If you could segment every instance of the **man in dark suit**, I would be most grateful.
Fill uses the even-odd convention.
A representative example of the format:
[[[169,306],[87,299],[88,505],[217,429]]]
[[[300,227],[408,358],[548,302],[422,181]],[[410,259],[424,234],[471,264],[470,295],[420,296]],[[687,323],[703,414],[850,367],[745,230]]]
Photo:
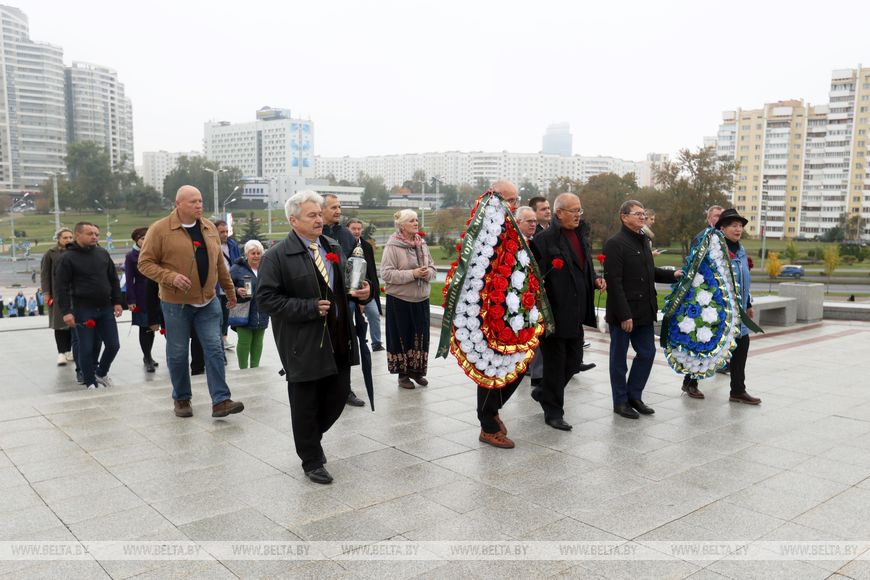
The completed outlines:
[[[351,218],[346,222],[346,227],[362,247],[367,267],[367,277],[372,287],[372,300],[367,303],[364,308],[364,314],[368,324],[372,345],[371,352],[385,351],[381,337],[380,318],[382,311],[380,300],[380,292],[377,273],[377,265],[375,261],[374,251],[371,243],[362,239],[363,223],[359,218]]]
[[[592,260],[588,225],[580,220],[583,212],[580,200],[574,193],[561,193],[554,201],[556,218],[548,229],[534,236],[532,246],[544,277],[544,285],[555,319],[555,332],[541,340],[544,369],[541,386],[533,389],[532,396],[543,408],[547,425],[560,430],[571,430],[572,426],[564,421],[564,392],[566,384],[577,371],[589,370],[595,364],[583,364],[583,325],[597,326],[593,303],[594,288],[606,289],[604,279],[596,274]]]
[[[258,272],[257,303],[262,310],[270,315],[276,343],[287,381],[294,442],[306,476],[315,483],[327,484],[332,482],[332,477],[324,467],[326,460],[321,444],[322,436],[342,414],[350,388],[350,366],[359,364],[358,346],[350,306],[369,299],[370,288],[367,281],[361,290],[351,292],[352,302],[348,301],[344,284],[345,256],[338,242],[323,235],[322,198],[312,191],[302,191],[287,199],[285,211],[293,231],[264,255]]]
[[[605,242],[604,253],[606,257],[604,267],[608,290],[606,312],[611,337],[610,350],[610,375],[614,412],[626,418],[639,419],[639,413],[649,415],[655,412],[642,401],[642,393],[652,368],[655,355],[654,328],[658,310],[655,283],[672,283],[682,275],[682,271],[665,270],[654,266],[650,245],[643,231],[646,215],[643,205],[635,200],[628,200],[620,207],[621,230]],[[627,352],[629,343],[634,347],[636,354],[627,378]]]
[[[537,223],[534,234],[538,234],[549,228],[552,218],[551,210],[549,202],[546,197],[540,196],[536,196],[529,199],[528,206],[534,210]]]

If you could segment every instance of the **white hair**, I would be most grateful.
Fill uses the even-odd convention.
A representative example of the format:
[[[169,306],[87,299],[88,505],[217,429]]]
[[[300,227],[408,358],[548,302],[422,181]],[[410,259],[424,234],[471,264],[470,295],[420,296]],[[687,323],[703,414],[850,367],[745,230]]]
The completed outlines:
[[[417,218],[417,213],[410,209],[404,209],[397,211],[394,215],[394,224],[397,232],[400,232],[401,226]]]
[[[251,249],[258,249],[262,253],[264,252],[264,248],[261,242],[255,239],[251,239],[245,243],[244,248],[244,253],[245,257]]]
[[[573,193],[566,192],[560,194],[555,198],[553,206],[554,211],[561,209],[563,209],[570,199],[573,198],[579,200],[579,196]]]
[[[529,206],[520,206],[515,210],[514,214],[514,218],[518,221],[520,221],[522,217],[522,214],[527,213],[531,213],[534,217],[535,213],[535,210]]]
[[[291,217],[299,218],[301,215],[301,206],[306,203],[311,202],[317,203],[319,207],[322,207],[324,200],[322,196],[311,190],[305,190],[296,193],[287,200],[285,204],[285,215],[289,222]]]

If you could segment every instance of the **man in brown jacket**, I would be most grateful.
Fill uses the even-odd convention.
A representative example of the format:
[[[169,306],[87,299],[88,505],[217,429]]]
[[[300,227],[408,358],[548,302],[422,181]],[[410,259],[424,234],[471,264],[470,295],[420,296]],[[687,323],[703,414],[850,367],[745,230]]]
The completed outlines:
[[[141,249],[138,266],[141,273],[158,283],[166,330],[167,365],[170,372],[176,417],[192,417],[190,375],[188,369],[188,349],[191,333],[194,328],[205,353],[207,383],[212,401],[212,417],[221,417],[240,412],[245,408],[241,402],[232,401],[229,387],[226,383],[221,332],[222,310],[215,289],[218,281],[227,296],[227,307],[231,309],[236,305],[236,292],[221,253],[220,238],[216,228],[212,222],[202,217],[203,202],[200,190],[187,184],[177,191],[176,208],[166,217],[150,225],[144,246]]]

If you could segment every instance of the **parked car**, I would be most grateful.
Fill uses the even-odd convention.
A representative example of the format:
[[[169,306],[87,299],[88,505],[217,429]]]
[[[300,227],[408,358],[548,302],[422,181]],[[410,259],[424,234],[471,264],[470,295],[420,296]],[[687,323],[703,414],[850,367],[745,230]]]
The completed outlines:
[[[800,265],[784,265],[779,275],[781,277],[802,278],[804,275],[804,267]]]

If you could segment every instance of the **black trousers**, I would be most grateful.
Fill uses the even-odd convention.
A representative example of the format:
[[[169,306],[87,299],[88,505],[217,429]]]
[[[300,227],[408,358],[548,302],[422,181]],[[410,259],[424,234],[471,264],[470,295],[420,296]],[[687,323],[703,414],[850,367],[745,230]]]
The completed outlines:
[[[322,436],[335,422],[340,416],[345,407],[350,387],[350,366],[339,366],[339,373],[313,381],[295,382],[288,381],[288,396],[291,409],[292,430],[297,454],[302,461],[303,470],[307,472],[322,466],[323,462]]]
[[[540,388],[537,392],[539,401],[544,412],[546,420],[554,420],[564,417],[564,391],[567,384],[575,372],[577,361],[582,361],[582,353],[583,339],[582,335],[578,338],[545,337],[541,342],[541,353],[543,357],[543,375]]]
[[[68,329],[58,329],[54,330],[54,335],[58,353],[64,353],[72,351],[71,341],[72,342],[71,330],[67,328]]]
[[[226,294],[220,294],[219,297],[220,302],[222,311],[222,336],[226,337],[228,333],[229,323],[228,324],[229,315],[229,311],[227,305],[228,300]]]
[[[498,389],[489,389],[479,386],[477,388],[477,414],[482,430],[487,433],[495,433],[499,431],[498,423],[495,420],[495,416],[498,415],[500,410],[513,394],[519,385],[526,373],[522,373],[513,381]]]
[[[731,382],[730,387],[731,395],[738,395],[746,392],[745,379],[745,367],[748,354],[750,339],[748,334],[737,339],[736,346],[730,361],[730,378]]]
[[[139,327],[139,343],[145,360],[152,360],[152,356],[151,353],[154,341],[154,332],[147,327]]]

